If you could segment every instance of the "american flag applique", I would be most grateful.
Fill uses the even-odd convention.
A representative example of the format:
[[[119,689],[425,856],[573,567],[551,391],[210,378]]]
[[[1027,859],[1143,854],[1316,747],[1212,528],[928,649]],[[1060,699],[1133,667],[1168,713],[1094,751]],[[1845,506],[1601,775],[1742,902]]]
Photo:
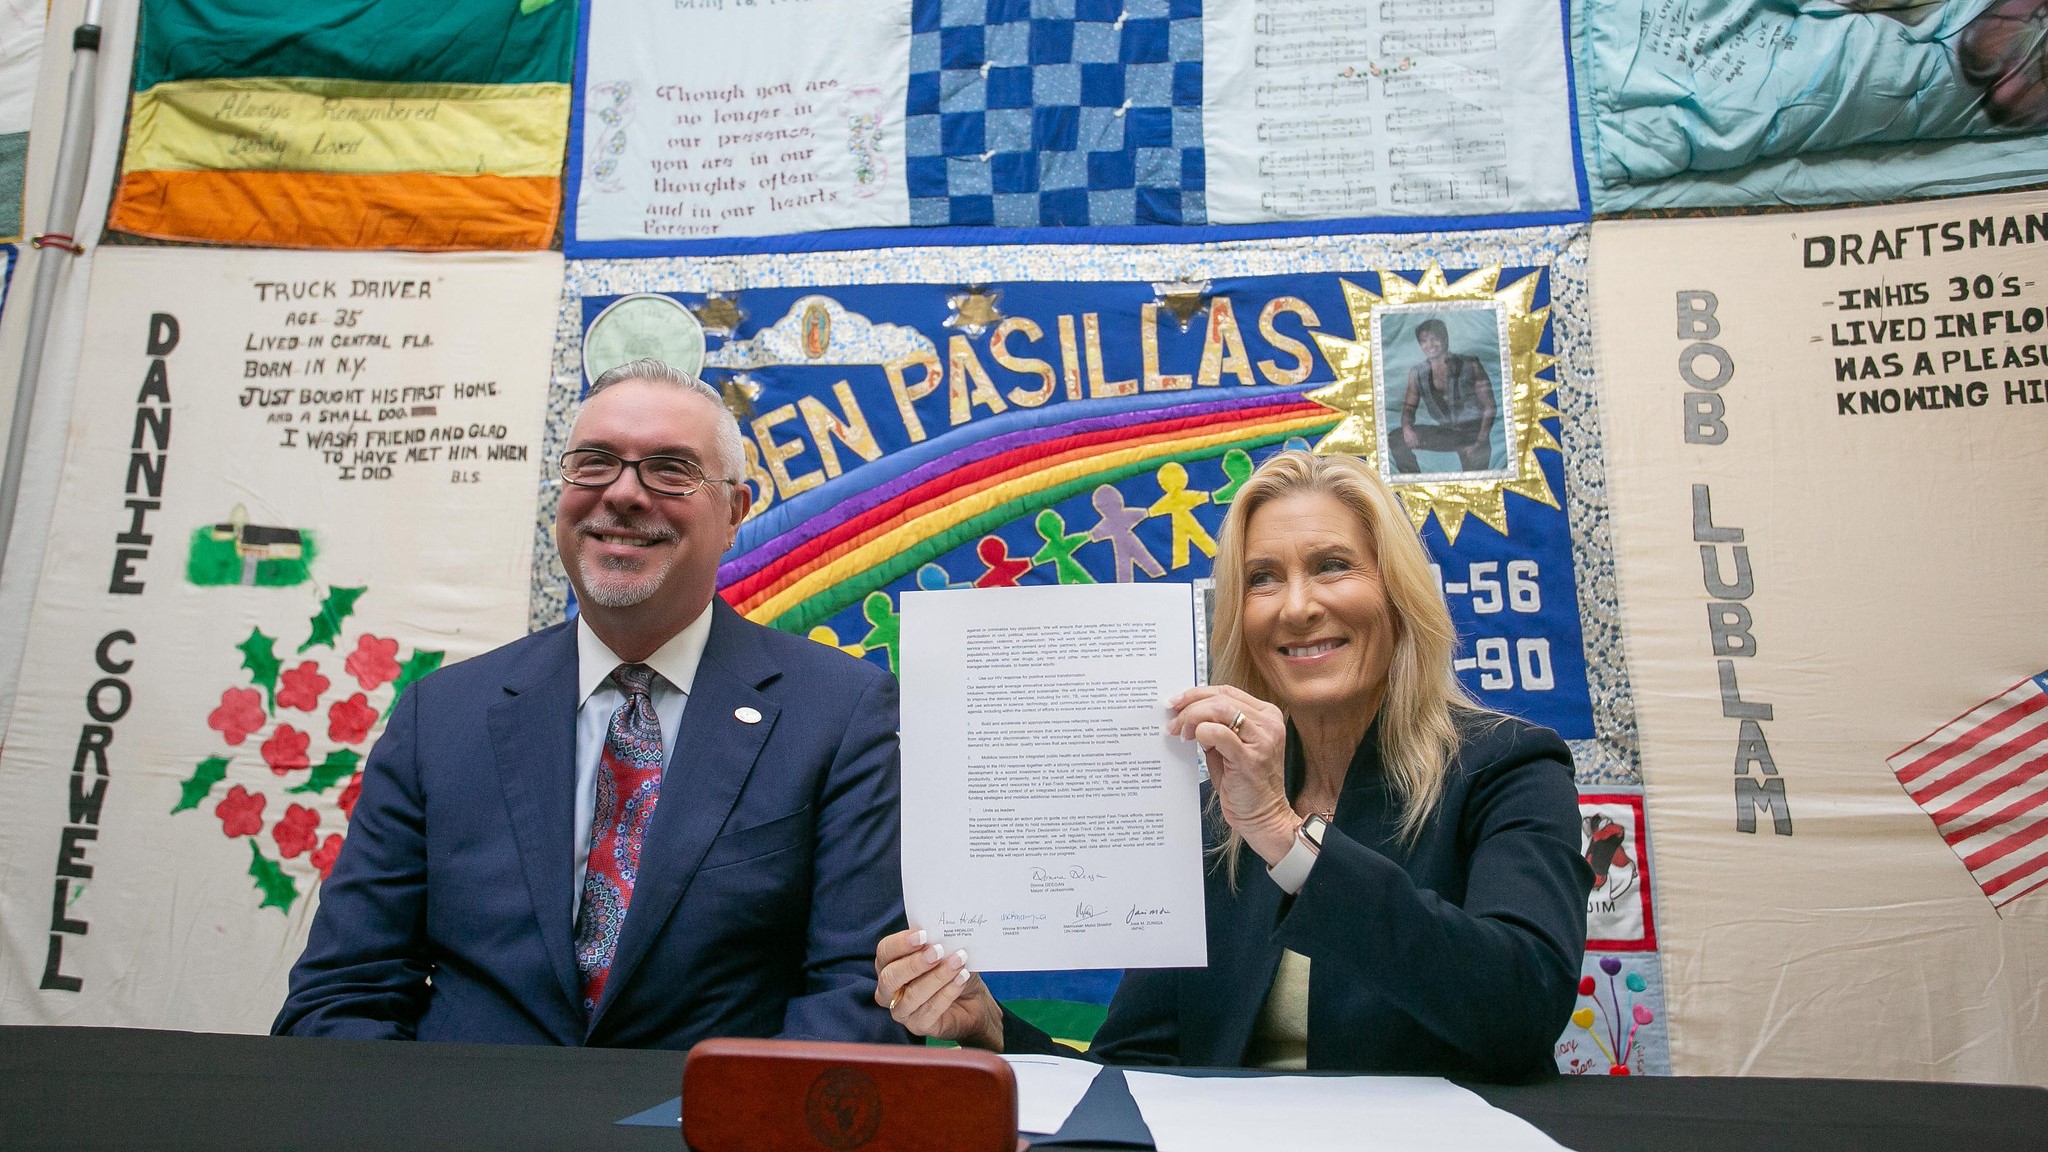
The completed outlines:
[[[1927,814],[1996,908],[2048,883],[2048,752],[2048,672],[2041,673],[1966,712],[1918,742],[1893,755],[1887,761],[1907,793]]]

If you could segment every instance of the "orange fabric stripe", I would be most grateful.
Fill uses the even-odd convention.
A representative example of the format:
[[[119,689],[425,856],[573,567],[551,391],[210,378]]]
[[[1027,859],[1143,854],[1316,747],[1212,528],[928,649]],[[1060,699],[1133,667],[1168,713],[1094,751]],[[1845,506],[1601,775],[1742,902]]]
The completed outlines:
[[[143,171],[129,171],[121,177],[108,225],[115,230],[161,239],[266,247],[435,250],[498,249],[543,249],[552,245],[561,208],[561,182],[555,177],[452,176],[421,173],[377,174],[241,171]]]

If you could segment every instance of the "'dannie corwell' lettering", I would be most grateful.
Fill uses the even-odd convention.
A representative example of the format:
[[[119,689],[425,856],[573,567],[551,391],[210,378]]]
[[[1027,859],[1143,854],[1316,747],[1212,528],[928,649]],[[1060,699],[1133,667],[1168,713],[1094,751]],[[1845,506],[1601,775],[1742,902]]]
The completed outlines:
[[[99,823],[110,776],[107,750],[114,741],[115,727],[130,710],[134,695],[124,676],[132,669],[134,661],[115,647],[132,648],[137,636],[124,629],[104,634],[93,651],[98,677],[87,690],[83,701],[88,720],[82,725],[71,769],[67,823],[59,832],[46,962],[39,986],[42,990],[76,992],[83,990],[83,978],[64,973],[64,937],[88,934],[89,922],[73,913],[73,904],[95,873],[88,853],[99,838]]]
[[[146,515],[160,508],[171,434],[172,409],[166,359],[181,339],[178,320],[168,313],[156,313],[150,318],[145,353],[151,358],[137,396],[131,446],[124,486],[124,504],[129,516],[128,526],[117,535],[108,588],[110,594],[139,595],[145,588],[137,567],[148,558],[153,537],[147,530]]]

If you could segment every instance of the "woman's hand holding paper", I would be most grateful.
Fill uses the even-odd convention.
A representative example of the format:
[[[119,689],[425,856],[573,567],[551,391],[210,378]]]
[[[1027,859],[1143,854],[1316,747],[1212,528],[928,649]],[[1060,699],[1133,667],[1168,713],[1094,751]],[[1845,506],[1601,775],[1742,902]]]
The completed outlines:
[[[949,956],[921,930],[911,929],[884,937],[876,949],[877,1002],[887,1007],[895,1021],[915,1034],[997,1052],[1003,1051],[1003,1012],[979,976],[968,970],[965,951],[956,951]]]

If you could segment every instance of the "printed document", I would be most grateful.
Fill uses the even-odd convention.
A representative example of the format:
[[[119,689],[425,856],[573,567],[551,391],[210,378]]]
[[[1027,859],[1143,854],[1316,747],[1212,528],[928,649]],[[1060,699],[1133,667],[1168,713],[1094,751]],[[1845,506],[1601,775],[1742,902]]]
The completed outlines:
[[[964,948],[975,971],[1001,971],[1204,966],[1206,959],[1196,745],[1165,734],[1167,700],[1195,683],[1191,589],[1185,584],[1102,584],[911,592],[902,595],[902,866],[907,916],[949,951]]]

